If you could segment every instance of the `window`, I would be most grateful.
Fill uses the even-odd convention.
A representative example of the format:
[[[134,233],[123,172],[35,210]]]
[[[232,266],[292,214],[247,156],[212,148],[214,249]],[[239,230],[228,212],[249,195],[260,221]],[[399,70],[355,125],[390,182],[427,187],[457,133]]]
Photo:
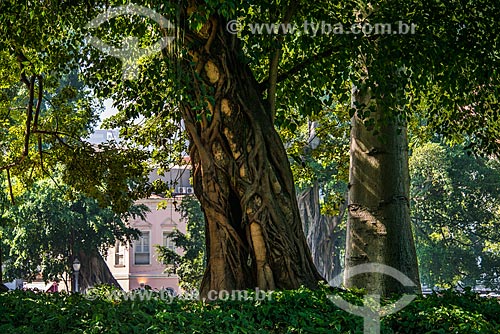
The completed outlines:
[[[139,239],[135,240],[134,247],[134,256],[136,265],[143,265],[150,264],[150,231],[142,231]]]
[[[163,232],[163,246],[175,252],[176,250],[176,246],[174,241],[171,237],[171,233],[173,232],[165,232],[167,231]]]
[[[123,262],[124,252],[124,246],[121,242],[117,240],[115,244],[115,266],[124,266],[124,260]]]
[[[172,231],[164,231],[163,234],[163,243],[162,245],[166,248],[174,252],[176,252],[176,246],[174,241],[171,236]],[[172,259],[165,264],[173,265],[174,263]]]

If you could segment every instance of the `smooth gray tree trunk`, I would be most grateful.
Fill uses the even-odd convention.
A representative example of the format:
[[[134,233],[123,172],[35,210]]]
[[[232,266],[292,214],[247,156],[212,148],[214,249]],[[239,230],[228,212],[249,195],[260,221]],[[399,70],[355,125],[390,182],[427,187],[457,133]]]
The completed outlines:
[[[371,97],[369,91],[362,91],[353,86],[352,99],[356,111],[352,119],[350,154],[350,167],[348,201],[348,220],[345,265],[346,269],[344,282],[347,287],[365,288],[369,293],[384,295],[405,292],[420,292],[420,286],[416,254],[413,238],[410,219],[409,191],[408,148],[405,122],[387,116]],[[415,283],[416,287],[405,287],[386,275],[372,274],[350,275],[354,266],[372,262],[384,264],[396,269],[408,277]],[[360,116],[371,105],[370,117],[375,121],[378,134],[367,128]]]

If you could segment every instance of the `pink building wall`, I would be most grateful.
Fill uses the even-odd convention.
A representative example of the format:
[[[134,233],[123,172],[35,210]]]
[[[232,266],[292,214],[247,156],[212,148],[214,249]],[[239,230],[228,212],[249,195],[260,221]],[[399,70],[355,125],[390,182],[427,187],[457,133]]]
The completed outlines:
[[[149,249],[151,254],[149,264],[139,265],[134,264],[134,250],[132,244],[121,248],[123,255],[123,265],[115,265],[115,246],[109,249],[106,259],[107,265],[124,290],[127,291],[141,287],[141,284],[150,285],[153,289],[172,288],[178,291],[178,277],[164,273],[165,265],[158,262],[156,250],[154,244],[163,244],[163,232],[168,232],[177,229],[185,234],[186,228],[186,222],[181,221],[180,213],[175,210],[174,201],[180,202],[182,194],[192,194],[193,190],[190,181],[190,157],[184,156],[182,165],[172,166],[171,170],[158,174],[155,168],[149,175],[149,182],[160,179],[169,185],[174,185],[173,193],[178,199],[167,199],[155,196],[137,202],[148,206],[151,211],[147,215],[145,221],[138,220],[132,221],[131,225],[142,231],[149,231],[150,235]],[[119,130],[96,129],[87,141],[92,144],[99,144],[110,140],[120,143]],[[166,207],[160,210],[156,208],[161,201],[167,201]]]
[[[179,293],[178,278],[176,275],[164,273],[166,266],[159,262],[157,253],[154,245],[163,245],[163,232],[171,232],[176,229],[186,234],[186,224],[181,218],[180,213],[175,210],[175,204],[180,203],[181,198],[162,198],[154,195],[150,198],[138,201],[138,203],[146,205],[150,210],[144,221],[139,219],[131,221],[131,226],[136,228],[144,232],[149,232],[149,249],[150,255],[149,264],[135,264],[135,259],[134,244],[121,247],[120,251],[123,255],[123,265],[115,263],[115,258],[116,250],[114,246],[108,250],[106,261],[111,271],[123,289],[127,291],[140,288],[142,284],[151,286],[153,289],[172,288]],[[161,210],[157,208],[161,202],[167,202]],[[180,253],[180,248],[175,250]]]

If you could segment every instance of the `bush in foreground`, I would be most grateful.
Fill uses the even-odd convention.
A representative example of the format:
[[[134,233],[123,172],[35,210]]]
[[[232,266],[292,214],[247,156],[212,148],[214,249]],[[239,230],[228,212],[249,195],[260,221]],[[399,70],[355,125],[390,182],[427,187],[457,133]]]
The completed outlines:
[[[206,302],[172,297],[165,294],[146,292],[138,292],[121,297],[108,288],[102,288],[90,295],[55,293],[51,294],[17,291],[0,294],[0,333],[87,333],[244,333],[363,333],[363,319],[338,308],[326,296],[333,293],[353,304],[362,305],[363,297],[360,293],[325,288],[317,291],[302,289],[287,291],[276,291],[265,297],[255,296],[255,292],[249,292],[247,300]],[[446,291],[442,296],[419,297],[401,311],[382,319],[381,333],[500,333],[500,305],[497,300],[482,298],[470,292],[459,294]]]

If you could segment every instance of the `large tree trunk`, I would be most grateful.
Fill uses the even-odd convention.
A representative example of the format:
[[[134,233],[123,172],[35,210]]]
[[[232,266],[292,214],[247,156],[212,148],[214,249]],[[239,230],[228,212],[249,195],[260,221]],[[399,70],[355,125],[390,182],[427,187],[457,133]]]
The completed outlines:
[[[242,60],[236,38],[225,31],[225,23],[217,17],[211,17],[198,34],[186,35],[187,40],[191,39],[197,47],[192,47],[190,53],[192,59],[184,63],[184,70],[192,74],[187,75],[187,87],[192,88],[187,93],[192,101],[182,104],[181,111],[191,143],[190,151],[193,167],[194,188],[205,215],[208,265],[202,282],[201,295],[205,297],[210,290],[232,290],[253,288],[266,289],[292,289],[304,285],[313,289],[321,278],[314,266],[302,229],[291,170],[282,142],[274,128],[270,111],[249,68]]]
[[[79,272],[79,290],[83,291],[98,284],[111,284],[121,289],[120,285],[114,277],[102,256],[101,257],[100,253],[96,250],[90,254],[82,251],[78,252],[78,258],[81,264],[81,268]],[[72,285],[74,292],[74,279]]]
[[[394,293],[420,291],[417,262],[410,220],[409,193],[408,149],[406,127],[400,120],[391,119],[384,114],[384,110],[372,100],[368,91],[362,91],[353,86],[353,108],[357,109],[352,119],[348,205],[349,216],[347,234],[345,284],[349,287],[365,288],[368,292],[383,295]],[[415,283],[416,287],[405,287],[387,276],[378,274],[364,274],[351,276],[350,271],[354,266],[371,262],[375,262],[391,266],[406,275]],[[377,135],[366,127],[360,115],[372,104],[370,116],[380,128]]]
[[[299,194],[298,199],[299,209],[303,223],[303,227],[307,242],[312,254],[313,261],[320,274],[329,282],[339,275],[342,271],[339,238],[342,232],[338,227],[343,219],[347,204],[342,204],[338,216],[326,216],[321,214],[319,196],[319,187],[317,181],[313,186]]]

